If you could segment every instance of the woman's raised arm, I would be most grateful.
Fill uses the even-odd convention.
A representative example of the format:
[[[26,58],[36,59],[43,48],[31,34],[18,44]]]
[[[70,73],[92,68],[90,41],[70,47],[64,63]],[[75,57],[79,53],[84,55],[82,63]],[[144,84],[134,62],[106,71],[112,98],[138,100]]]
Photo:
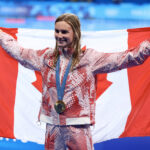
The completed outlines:
[[[19,44],[13,37],[6,33],[1,30],[0,31],[0,47],[1,45],[3,49],[14,58],[18,60],[21,64],[28,68],[36,70],[39,70],[40,71],[43,64],[43,61],[45,54],[51,49],[47,48],[43,50],[36,50],[24,48],[19,45]]]
[[[92,72],[96,74],[99,73],[107,73],[112,72],[126,68],[142,64],[150,55],[150,41],[148,40],[146,40],[141,43],[141,44],[136,47],[130,49],[123,52],[109,53],[103,53],[97,52],[93,50],[90,52],[89,53],[89,58],[91,62],[91,68]]]

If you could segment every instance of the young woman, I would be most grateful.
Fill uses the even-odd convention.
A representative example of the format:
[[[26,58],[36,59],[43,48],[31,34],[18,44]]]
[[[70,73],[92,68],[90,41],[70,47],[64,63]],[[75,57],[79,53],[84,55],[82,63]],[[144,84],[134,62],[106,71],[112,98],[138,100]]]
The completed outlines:
[[[138,65],[143,63],[150,54],[150,42],[146,41],[142,42],[139,46],[129,50],[123,52],[113,53],[104,53],[98,52],[92,49],[82,50],[80,42],[81,37],[80,22],[77,16],[73,14],[63,14],[56,19],[55,24],[55,33],[56,45],[54,49],[50,48],[42,50],[25,49],[19,45],[15,39],[7,34],[0,30],[0,45],[13,57],[26,67],[32,69],[41,71],[43,81],[42,102],[39,114],[39,120],[47,123],[46,131],[45,144],[45,150],[64,150],[68,149],[75,150],[92,150],[93,148],[90,126],[95,125],[95,104],[96,94],[95,79],[95,75],[99,73],[106,73],[116,71],[125,68]]]

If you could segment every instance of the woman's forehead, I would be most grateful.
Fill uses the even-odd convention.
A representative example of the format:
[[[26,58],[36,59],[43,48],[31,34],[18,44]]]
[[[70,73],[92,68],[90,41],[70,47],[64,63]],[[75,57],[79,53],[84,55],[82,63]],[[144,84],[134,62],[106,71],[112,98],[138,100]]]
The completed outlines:
[[[71,27],[67,22],[63,21],[58,21],[60,22],[56,22],[55,27],[55,28],[62,29],[67,29],[65,30],[73,29]]]

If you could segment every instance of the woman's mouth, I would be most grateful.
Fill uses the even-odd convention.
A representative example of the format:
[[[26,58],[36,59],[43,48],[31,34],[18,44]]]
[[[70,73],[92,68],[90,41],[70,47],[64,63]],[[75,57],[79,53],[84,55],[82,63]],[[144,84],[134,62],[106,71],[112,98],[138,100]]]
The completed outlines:
[[[57,38],[59,39],[56,38],[57,41],[60,42],[67,42],[67,39],[65,38],[61,39]]]

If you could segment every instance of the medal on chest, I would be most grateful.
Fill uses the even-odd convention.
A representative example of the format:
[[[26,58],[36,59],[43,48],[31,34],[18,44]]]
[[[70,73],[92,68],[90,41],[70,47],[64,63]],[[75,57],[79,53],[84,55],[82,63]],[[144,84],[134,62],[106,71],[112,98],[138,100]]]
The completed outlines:
[[[64,102],[63,101],[65,87],[67,79],[71,66],[72,62],[72,58],[71,58],[65,71],[65,73],[63,79],[62,84],[60,84],[60,74],[59,70],[60,66],[60,58],[59,56],[57,61],[56,68],[56,85],[58,100],[55,104],[54,107],[57,113],[59,114],[63,113],[66,109],[66,106]]]
[[[59,114],[64,112],[66,108],[66,107],[65,103],[61,100],[59,100],[55,103],[54,107],[57,113],[59,113]]]

